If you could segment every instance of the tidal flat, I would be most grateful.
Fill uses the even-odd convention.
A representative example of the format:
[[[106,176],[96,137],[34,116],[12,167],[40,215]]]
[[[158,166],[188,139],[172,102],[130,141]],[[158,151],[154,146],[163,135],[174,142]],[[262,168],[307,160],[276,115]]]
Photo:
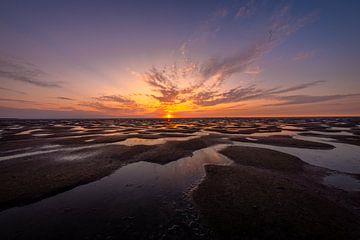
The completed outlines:
[[[0,120],[0,222],[1,226],[0,239],[315,239],[360,239],[360,118],[242,118],[188,119],[94,119],[72,120],[28,120],[6,119]]]

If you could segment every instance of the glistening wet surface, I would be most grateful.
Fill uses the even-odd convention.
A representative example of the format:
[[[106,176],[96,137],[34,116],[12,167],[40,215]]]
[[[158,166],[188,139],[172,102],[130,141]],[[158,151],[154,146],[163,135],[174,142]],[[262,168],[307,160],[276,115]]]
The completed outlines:
[[[200,238],[206,238],[206,229],[202,229],[196,212],[184,193],[199,182],[204,175],[204,164],[229,164],[233,162],[217,152],[227,145],[219,145],[212,147],[195,151],[192,157],[186,157],[164,165],[145,162],[138,162],[122,167],[113,174],[96,182],[75,188],[69,191],[27,206],[15,208],[0,213],[0,224],[3,228],[2,236],[8,237],[13,236],[30,238],[49,238],[54,239],[61,238],[63,234],[71,233],[74,238],[81,238],[94,235],[105,238],[121,232],[122,236],[135,239],[152,236],[153,239],[158,239],[164,236],[182,235],[183,237]],[[88,230],[84,232],[76,224],[80,222]],[[51,232],[42,231],[42,229],[52,229]]]
[[[324,183],[347,191],[360,191],[360,182],[359,180],[348,175],[340,174],[333,174],[324,178]]]
[[[9,208],[5,203],[4,211],[0,212],[1,239],[66,239],[70,236],[79,239],[109,239],[121,236],[127,239],[164,239],[168,238],[207,239],[211,236],[205,224],[199,220],[197,211],[188,196],[189,190],[197,185],[205,175],[204,164],[232,164],[230,160],[217,151],[232,144],[236,145],[267,148],[293,155],[310,164],[331,170],[331,174],[322,179],[323,184],[346,191],[355,192],[360,189],[356,174],[360,174],[360,137],[359,118],[289,118],[287,119],[174,119],[170,121],[159,119],[140,120],[136,119],[82,120],[13,120],[1,121],[0,175],[9,177],[3,179],[0,185],[3,198],[16,196],[16,190],[23,191],[30,196],[29,201],[19,201],[18,207]],[[258,143],[260,137],[279,136],[332,145],[334,149],[314,149],[292,146],[279,146]],[[33,195],[40,195],[42,200],[31,203],[32,180],[44,178],[39,190]],[[51,192],[51,186],[70,179],[74,179],[75,184],[70,187]],[[101,169],[102,164],[110,164],[112,171],[97,178],[97,168]],[[229,141],[225,144],[213,143],[208,141],[219,141],[241,136],[249,142]],[[161,158],[171,155],[178,156],[184,153],[186,157],[177,158],[162,162]],[[58,176],[61,169],[66,169],[72,173],[62,178]],[[75,172],[83,169],[90,169],[91,174],[86,172]],[[111,165],[118,161],[124,161],[115,166]],[[139,161],[145,157],[149,161]],[[57,178],[57,182],[50,181]]]
[[[290,154],[298,157],[302,160],[312,165],[322,167],[341,172],[347,173],[360,174],[360,147],[353,145],[335,142],[331,139],[327,138],[300,136],[293,132],[292,134],[287,136],[292,136],[296,139],[331,144],[336,148],[327,150],[317,149],[309,149],[275,146],[255,143],[257,139],[247,138],[252,141],[251,143],[235,142],[233,143],[236,145],[266,148]],[[360,182],[354,177],[350,175],[332,175],[334,176],[324,178],[324,184],[330,185],[348,191],[360,191]],[[266,133],[258,135],[256,134],[249,136],[269,136],[274,135],[271,133]],[[285,135],[283,130],[280,134],[276,133],[276,135]],[[334,177],[339,176],[341,177]]]
[[[324,150],[320,149],[309,149],[289,147],[275,146],[270,145],[266,144],[262,144],[256,143],[256,141],[249,143],[238,142],[234,141],[234,144],[244,146],[250,146],[271,149],[290,154],[298,157],[304,161],[312,165],[323,167],[334,170],[342,172],[360,174],[360,147],[347,144],[339,143],[335,143],[326,139],[311,137],[296,136],[295,138],[319,142],[328,143],[332,144],[336,148],[332,149],[328,149]]]

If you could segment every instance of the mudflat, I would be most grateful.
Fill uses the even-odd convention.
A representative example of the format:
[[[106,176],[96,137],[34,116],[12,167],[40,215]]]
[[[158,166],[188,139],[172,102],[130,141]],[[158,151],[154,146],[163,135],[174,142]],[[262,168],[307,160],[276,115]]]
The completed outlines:
[[[360,235],[359,229],[360,219],[356,210],[358,202],[347,198],[339,199],[339,194],[333,189],[327,188],[316,180],[318,175],[324,174],[328,170],[310,166],[294,156],[267,149],[249,147],[231,146],[220,152],[236,162],[230,166],[224,166],[206,165],[206,177],[193,192],[193,198],[204,219],[211,227],[219,239],[329,239],[358,239]]]
[[[244,137],[235,137],[231,138],[233,141],[248,142],[278,146],[289,147],[303,148],[314,149],[332,149],[335,147],[329,144],[311,141],[296,139],[290,136],[272,135],[273,136],[260,137],[252,136],[251,139]]]
[[[358,145],[359,118],[331,118],[235,119],[174,119],[167,121],[160,119],[48,120],[0,120],[0,222],[4,229],[0,234],[0,239],[67,239],[71,236],[80,239],[113,239],[121,237],[128,239],[310,239],[356,239],[360,236],[358,231],[360,202],[360,170],[359,166],[360,152]]]
[[[187,156],[191,156],[193,151],[211,146],[217,144],[226,142],[225,140],[219,139],[210,135],[186,141],[171,141],[161,144],[151,146],[141,145],[132,146],[116,145],[99,145],[94,147],[68,151],[67,156],[63,156],[62,152],[44,154],[32,156],[25,156],[14,160],[1,162],[0,175],[0,210],[14,206],[26,204],[70,189],[99,179],[110,174],[120,167],[133,162],[144,161],[164,164]]]

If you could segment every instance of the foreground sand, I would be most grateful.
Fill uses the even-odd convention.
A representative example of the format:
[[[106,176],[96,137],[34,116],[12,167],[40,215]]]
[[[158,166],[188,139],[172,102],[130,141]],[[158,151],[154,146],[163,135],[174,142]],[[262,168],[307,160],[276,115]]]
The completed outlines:
[[[235,165],[227,166],[220,166],[210,165],[206,166],[206,179],[193,191],[193,199],[202,214],[203,218],[209,225],[219,239],[359,239],[360,235],[359,228],[360,220],[356,209],[359,207],[358,196],[350,196],[336,191],[318,183],[319,176],[326,174],[326,169],[310,166],[294,156],[271,150],[259,148],[231,146],[221,152],[235,161]]]
[[[108,120],[20,121],[0,122],[0,222],[5,229],[0,239],[49,239],[67,239],[69,235],[87,239],[123,238],[128,239],[330,239],[359,239],[360,192],[355,190],[340,190],[325,184],[324,179],[329,176],[338,175],[360,179],[357,166],[358,146],[360,127],[358,119],[334,119],[219,119],[175,120],[171,122],[160,120]],[[326,165],[333,152],[335,157],[331,161],[347,165],[345,170]],[[295,156],[263,148],[271,148],[297,155],[309,163],[328,167],[332,170],[309,165]],[[314,153],[306,156],[322,157],[320,162],[313,162],[296,152]],[[234,161],[231,166],[205,165],[206,175],[202,164],[229,164]],[[202,152],[211,145],[211,151]],[[83,200],[83,191],[89,194]]]
[[[163,164],[188,156],[192,155],[193,151],[217,144],[227,142],[210,135],[186,141],[170,141],[164,144],[150,146],[142,145],[132,146],[116,145],[100,146],[96,148],[77,150],[72,151],[71,154],[78,158],[82,156],[82,160],[56,160],[57,154],[29,156],[9,161],[5,161],[1,163],[0,176],[0,210],[33,202],[87,183],[97,180],[110,174],[120,167],[133,162],[143,161],[152,162]]]

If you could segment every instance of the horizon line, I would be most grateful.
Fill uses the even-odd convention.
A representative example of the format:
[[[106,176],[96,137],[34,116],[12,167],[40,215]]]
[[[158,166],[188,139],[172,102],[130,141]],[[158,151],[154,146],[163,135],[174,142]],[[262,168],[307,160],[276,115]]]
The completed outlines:
[[[169,118],[163,117],[89,117],[67,118],[48,118],[44,117],[44,118],[39,117],[35,118],[14,118],[0,117],[0,121],[3,120],[108,120],[123,119],[127,119],[131,120],[132,119],[143,120],[162,119],[166,120],[179,119],[235,119],[266,118],[360,118],[360,114],[358,115],[310,115],[288,116],[249,116],[237,117],[233,116],[227,117],[176,117]]]

